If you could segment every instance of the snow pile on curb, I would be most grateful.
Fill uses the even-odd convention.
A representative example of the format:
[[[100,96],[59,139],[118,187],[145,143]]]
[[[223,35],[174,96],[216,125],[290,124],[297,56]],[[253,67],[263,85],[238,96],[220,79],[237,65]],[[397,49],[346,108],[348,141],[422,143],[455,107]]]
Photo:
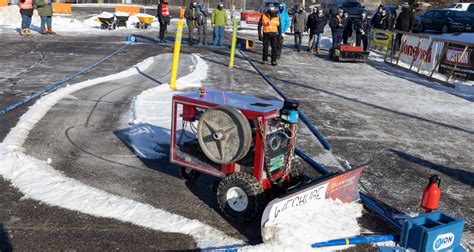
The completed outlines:
[[[100,23],[96,20],[98,17],[109,18],[113,17],[114,13],[104,12],[84,20],[78,20],[73,18],[57,16],[53,16],[52,23],[53,30],[60,33],[68,33],[73,34],[76,32],[96,32],[100,31]],[[5,8],[0,8],[0,26],[10,27],[14,29],[17,28],[19,29],[21,25],[21,16],[19,12],[19,7],[16,5],[12,5]],[[127,21],[127,27],[120,27],[116,30],[131,29],[136,29],[135,24],[139,22],[137,15],[154,17],[150,15],[141,13],[142,14],[131,15]],[[37,13],[37,11],[34,11],[31,28],[33,30],[40,31],[40,18]],[[118,12],[114,15],[120,16],[128,16],[128,14]],[[157,27],[156,23],[152,23],[152,28]],[[155,16],[153,20],[156,20]]]
[[[66,176],[51,166],[47,162],[26,155],[22,146],[32,129],[55,104],[75,91],[105,82],[127,77],[138,74],[138,70],[143,71],[154,63],[154,58],[149,58],[140,64],[125,71],[112,75],[83,82],[62,88],[43,97],[34,104],[20,119],[16,127],[12,129],[0,145],[0,175],[8,180],[28,198],[41,201],[49,205],[61,207],[100,217],[112,218],[133,223],[145,227],[165,232],[173,232],[185,234],[192,236],[199,247],[210,247],[243,244],[243,242],[228,236],[212,227],[197,220],[191,220],[154,207],[146,204],[108,193],[82,183]]]
[[[133,124],[144,123],[148,123],[160,127],[169,131],[171,123],[171,104],[172,96],[178,92],[169,89],[169,84],[166,83],[154,88],[146,90],[136,97],[135,108],[136,117]],[[191,54],[192,57],[194,68],[190,74],[177,80],[177,89],[182,90],[188,88],[196,88],[201,87],[201,82],[205,80],[207,77],[208,66],[206,62],[200,58],[197,54]],[[169,134],[160,138],[159,143],[168,144],[170,139],[169,140]]]
[[[262,231],[262,238],[265,244],[244,248],[253,251],[273,251],[276,249],[280,251],[307,251],[312,250],[310,244],[320,242],[347,237],[351,237],[359,235],[361,230],[356,219],[362,216],[363,205],[356,203],[343,203],[339,201],[327,200],[321,200],[319,201],[312,201],[305,205],[282,213],[280,217],[271,222],[266,223]],[[332,251],[347,248],[346,246],[327,248]]]

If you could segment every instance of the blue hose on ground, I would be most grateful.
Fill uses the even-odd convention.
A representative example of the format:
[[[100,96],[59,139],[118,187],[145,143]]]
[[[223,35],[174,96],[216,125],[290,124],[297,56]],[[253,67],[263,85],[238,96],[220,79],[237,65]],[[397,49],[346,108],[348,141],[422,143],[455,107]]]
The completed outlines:
[[[118,53],[126,47],[130,45],[128,42],[111,54],[102,59],[94,64],[82,70],[81,71],[66,78],[47,87],[39,92],[36,93],[0,111],[0,116],[2,116],[9,112],[10,112],[19,107],[33,100],[34,99],[39,97],[46,93],[55,89],[63,85],[69,81],[72,80],[89,71],[102,63],[112,57]]]
[[[299,111],[299,116],[303,122],[313,134],[316,138],[326,150],[331,151],[332,147],[330,143],[326,140],[324,136],[309,120],[303,113],[302,111]],[[251,65],[264,80],[285,100],[288,100],[288,98],[269,78],[265,76],[249,58],[239,49],[238,50],[240,53]]]
[[[328,247],[335,246],[348,245],[363,244],[376,243],[380,242],[393,241],[398,241],[399,239],[399,235],[394,235],[388,234],[390,235],[378,235],[363,237],[356,237],[341,239],[332,240],[324,242],[320,242],[311,244],[312,249],[313,248]]]

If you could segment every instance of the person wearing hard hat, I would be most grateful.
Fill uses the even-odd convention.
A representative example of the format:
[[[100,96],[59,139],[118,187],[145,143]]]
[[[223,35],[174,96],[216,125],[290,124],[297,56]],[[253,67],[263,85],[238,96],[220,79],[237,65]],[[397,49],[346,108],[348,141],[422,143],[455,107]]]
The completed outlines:
[[[223,46],[224,44],[224,30],[228,23],[228,19],[226,11],[225,12],[223,3],[219,3],[216,9],[213,10],[211,18],[211,25],[213,29],[213,45],[216,46]]]
[[[414,18],[412,14],[409,10],[410,5],[406,2],[405,1],[402,5],[402,11],[399,15],[396,22],[395,29],[396,30],[407,32],[410,32],[412,29],[414,21]],[[400,48],[401,44],[402,33],[397,33],[396,38],[396,47],[397,51]]]
[[[158,3],[157,14],[158,20],[160,24],[159,38],[160,42],[165,42],[165,36],[167,29],[168,26],[170,22],[170,13],[169,9],[168,2],[167,0],[161,0],[159,4]]]
[[[334,48],[339,45],[341,44],[342,39],[344,30],[345,30],[347,22],[343,15],[343,10],[339,9],[337,13],[331,20],[329,26],[331,27],[333,43],[332,42],[332,47]]]
[[[300,52],[301,51],[302,35],[307,29],[307,16],[305,12],[304,11],[304,7],[305,6],[301,5],[298,10],[298,12],[293,15],[291,26],[293,28],[295,41],[295,47],[298,52]]]
[[[369,20],[367,18],[367,13],[364,11],[361,15],[361,19],[357,20],[356,25],[355,23],[356,39],[356,46],[360,46],[362,41],[363,46],[363,50],[367,52],[368,48],[369,37],[371,33],[371,24]]]
[[[271,44],[271,65],[276,67],[277,63],[277,49],[278,43],[277,38],[277,34],[282,34],[281,26],[280,24],[280,20],[275,7],[271,5],[266,12],[262,16],[259,21],[258,26],[258,32],[259,40],[263,42],[263,51],[262,60],[265,65],[268,61],[268,48]]]
[[[277,33],[278,47],[277,52],[277,56],[278,60],[280,58],[283,44],[283,36],[290,26],[290,20],[289,16],[287,12],[286,5],[285,3],[281,3],[279,6],[279,14],[280,24],[282,32],[278,34]]]

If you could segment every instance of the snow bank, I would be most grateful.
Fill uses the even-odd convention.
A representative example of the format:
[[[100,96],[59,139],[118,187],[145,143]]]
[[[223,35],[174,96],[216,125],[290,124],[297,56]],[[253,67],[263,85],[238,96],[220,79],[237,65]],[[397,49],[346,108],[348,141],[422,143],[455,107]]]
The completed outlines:
[[[52,22],[53,30],[59,33],[77,34],[77,32],[100,32],[100,22],[96,21],[98,17],[109,18],[113,17],[114,13],[103,12],[100,14],[96,15],[84,20],[79,20],[67,17],[55,16],[53,17]],[[19,7],[16,5],[12,5],[5,8],[0,8],[0,26],[3,26],[14,29],[19,29],[21,24],[21,16],[19,12]],[[135,26],[139,21],[137,16],[147,16],[154,17],[147,14],[137,14],[129,17],[127,23],[127,27],[120,27],[116,30],[131,29],[136,29]],[[33,30],[40,31],[40,26],[41,22],[36,10],[33,16],[31,29]],[[129,14],[117,12],[116,16],[127,16]],[[156,22],[152,24],[152,28],[159,28]],[[153,20],[156,20],[155,16]],[[107,30],[106,30],[108,32],[112,32]]]
[[[130,145],[138,156],[148,159],[159,159],[165,156],[168,151],[168,147],[161,147],[169,145],[170,139],[171,111],[171,104],[173,95],[180,92],[170,90],[169,84],[162,84],[160,86],[146,90],[136,97],[132,110],[134,113],[132,120],[134,126],[126,133],[130,140]],[[191,69],[191,73],[177,80],[177,86],[178,90],[195,87],[201,87],[201,82],[207,78],[207,73],[208,67],[207,63],[195,54],[191,54],[193,62]],[[165,54],[169,59],[162,62],[170,62],[173,54]]]
[[[361,229],[358,224],[357,218],[362,216],[363,205],[356,203],[343,203],[339,201],[327,200],[313,201],[303,206],[282,213],[280,217],[271,222],[266,223],[262,231],[262,237],[264,244],[251,247],[244,247],[243,250],[256,251],[314,251],[310,245],[316,242],[322,242],[334,239],[356,236],[360,234]],[[326,249],[332,251],[347,248],[344,246],[332,247]]]
[[[100,217],[112,218],[133,223],[145,227],[165,232],[174,232],[191,235],[199,247],[229,246],[244,243],[226,235],[222,232],[197,220],[191,220],[154,207],[146,204],[108,193],[84,184],[65,175],[51,167],[47,162],[26,155],[22,146],[31,130],[56,103],[76,91],[101,83],[131,76],[147,68],[154,62],[153,58],[149,58],[140,64],[125,71],[112,75],[83,82],[62,88],[43,97],[34,104],[20,119],[18,123],[9,133],[0,145],[0,175],[7,179],[27,197],[53,206],[57,206],[72,210],[78,211]]]

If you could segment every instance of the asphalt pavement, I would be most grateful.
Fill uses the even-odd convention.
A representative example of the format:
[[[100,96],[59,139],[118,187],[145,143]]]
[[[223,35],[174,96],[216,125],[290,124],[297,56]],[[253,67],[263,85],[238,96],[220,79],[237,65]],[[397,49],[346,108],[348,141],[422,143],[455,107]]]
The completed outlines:
[[[371,164],[362,176],[362,184],[368,192],[396,209],[409,214],[417,213],[420,196],[430,173],[438,173],[442,178],[442,209],[466,220],[466,238],[473,237],[473,175],[472,158],[474,137],[472,101],[439,90],[438,86],[375,61],[365,64],[336,63],[329,61],[327,55],[313,56],[303,52],[297,53],[289,45],[284,50],[279,66],[259,65],[260,69],[269,77],[290,97],[300,100],[301,108],[329,139],[334,147],[334,153],[355,164],[371,160]],[[51,158],[53,167],[86,184],[176,213],[186,217],[200,220],[220,229],[229,235],[254,243],[260,242],[258,222],[239,226],[224,218],[217,209],[215,195],[210,188],[212,178],[203,176],[196,185],[185,184],[178,176],[177,168],[162,160],[153,162],[136,158],[120,136],[120,131],[129,129],[131,99],[142,91],[169,79],[169,64],[153,65],[145,74],[150,77],[136,76],[99,85],[79,91],[58,103],[32,131],[25,145],[28,154],[42,159]],[[189,236],[152,231],[114,220],[100,218],[49,206],[25,198],[6,181],[0,179],[0,208],[0,249],[101,250],[121,249],[126,250],[195,249],[196,245]],[[40,37],[26,40],[10,35],[2,38],[6,46],[0,52],[0,61],[9,63],[1,71],[0,105],[4,107],[80,70],[113,52],[122,45],[123,36]],[[190,64],[188,53],[198,53],[210,66],[205,86],[245,94],[261,96],[277,96],[274,92],[238,53],[235,69],[228,70],[229,50],[197,48],[183,48],[182,66]],[[134,45],[127,48],[92,71],[71,82],[77,82],[122,71],[150,56],[172,52],[172,47],[153,45]],[[301,126],[298,145],[336,172],[335,164],[329,153],[323,151],[306,128]],[[0,139],[13,127],[27,105],[1,118]],[[387,231],[383,224],[367,213],[361,221],[369,231]],[[261,47],[244,53],[257,62],[261,61]],[[317,175],[306,166],[305,171],[311,176]],[[181,67],[180,76],[186,73],[186,67]]]

